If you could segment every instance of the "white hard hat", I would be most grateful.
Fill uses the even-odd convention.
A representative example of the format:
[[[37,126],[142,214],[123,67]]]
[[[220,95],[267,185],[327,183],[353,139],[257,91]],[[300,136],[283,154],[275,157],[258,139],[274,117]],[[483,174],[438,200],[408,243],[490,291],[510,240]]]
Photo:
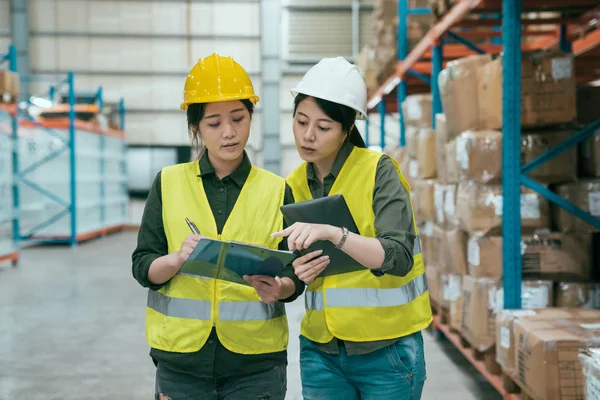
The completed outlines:
[[[342,57],[324,58],[307,72],[295,88],[291,89],[291,93],[295,97],[300,93],[309,96],[318,98],[350,107],[356,111],[356,119],[361,120],[367,119],[366,111],[367,91],[365,82],[358,68]]]

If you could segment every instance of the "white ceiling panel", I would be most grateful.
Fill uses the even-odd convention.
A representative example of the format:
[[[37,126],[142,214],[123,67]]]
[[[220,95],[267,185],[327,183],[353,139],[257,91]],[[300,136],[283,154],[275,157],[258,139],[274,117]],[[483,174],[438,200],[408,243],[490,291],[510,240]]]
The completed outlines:
[[[177,72],[181,71],[185,71],[189,60],[193,58],[187,54],[190,48],[189,41],[174,39],[152,39],[151,42],[152,48],[151,55],[152,59],[151,64],[151,69],[155,71]]]
[[[56,3],[52,0],[29,0],[29,22],[31,30],[44,31],[52,31],[56,29],[57,11]]]
[[[120,26],[119,33],[153,33],[152,18],[152,3],[140,2],[130,2],[124,1],[119,3],[120,7],[119,24]]]
[[[90,1],[88,3],[90,19],[88,20],[89,26],[88,28],[90,32],[120,32],[120,7],[116,6],[120,3],[114,2]]]
[[[292,74],[287,74],[283,75],[280,81],[280,104],[282,111],[288,111],[293,110],[293,103],[294,99],[289,90],[296,86],[301,79],[303,75],[298,74],[290,75]]]
[[[130,113],[126,115],[126,135],[127,141],[131,144],[162,145],[189,145],[190,143],[188,136],[185,119],[185,115],[177,113],[156,115],[151,113],[146,114],[142,113]]]
[[[282,112],[280,116],[280,141],[283,146],[295,146],[293,131],[293,117],[291,112]]]
[[[213,25],[213,33],[216,35],[227,35],[258,36],[260,33],[260,5],[257,3],[219,3],[215,2],[213,6],[213,13],[212,17]]]
[[[32,37],[30,40],[30,61],[32,69],[47,69],[54,70],[58,68],[58,53],[56,45],[57,45],[57,39],[53,37]]]
[[[259,111],[255,111],[253,114],[250,136],[248,142],[248,146],[256,150],[262,148],[263,139],[262,122],[262,113]]]
[[[87,70],[91,67],[90,63],[91,55],[89,40],[85,37],[59,37],[57,40],[58,63],[57,67],[62,70]]]
[[[287,18],[289,22],[287,35],[288,41],[288,47],[287,51],[290,58],[297,56],[331,56],[335,55],[352,56],[352,20],[350,11],[306,11],[290,10]]]
[[[288,147],[282,148],[281,161],[281,175],[285,177],[289,175],[292,171],[302,164],[303,162],[295,147]]]

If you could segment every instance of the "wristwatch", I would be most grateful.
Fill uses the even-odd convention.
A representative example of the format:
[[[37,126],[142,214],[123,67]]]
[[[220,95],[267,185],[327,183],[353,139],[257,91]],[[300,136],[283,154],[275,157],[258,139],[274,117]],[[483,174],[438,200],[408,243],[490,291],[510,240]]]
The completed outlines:
[[[348,235],[348,230],[345,226],[341,228],[342,232],[342,237],[338,244],[336,245],[335,246],[336,249],[341,249],[347,239]]]

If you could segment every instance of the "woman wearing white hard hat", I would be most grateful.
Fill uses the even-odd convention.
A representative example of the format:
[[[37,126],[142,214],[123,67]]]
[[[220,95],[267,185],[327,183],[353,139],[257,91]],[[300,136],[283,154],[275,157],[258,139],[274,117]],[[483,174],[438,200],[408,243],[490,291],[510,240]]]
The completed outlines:
[[[431,322],[432,317],[417,229],[410,197],[410,189],[396,162],[385,154],[367,149],[355,125],[355,119],[366,119],[366,90],[365,83],[357,67],[339,57],[324,59],[307,72],[292,93],[295,98],[293,130],[298,151],[305,162],[288,176],[287,181],[292,189],[296,202],[342,193],[361,234],[356,234],[343,227],[320,224],[297,223],[274,235],[287,237],[290,250],[301,250],[320,240],[329,241],[363,265],[365,270],[322,277],[317,276],[328,266],[328,261],[308,255],[294,261],[295,274],[308,285],[306,296],[306,314],[302,322],[300,365],[304,399],[419,399],[426,378],[422,332]]]

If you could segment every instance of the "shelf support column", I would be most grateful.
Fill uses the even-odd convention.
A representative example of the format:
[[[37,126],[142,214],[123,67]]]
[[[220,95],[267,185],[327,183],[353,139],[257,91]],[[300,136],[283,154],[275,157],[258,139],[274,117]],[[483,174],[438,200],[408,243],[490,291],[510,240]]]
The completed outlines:
[[[521,117],[521,22],[522,0],[503,0],[503,10],[502,33],[504,56],[502,60],[503,64],[503,94],[502,98],[503,116],[503,136],[502,140],[503,150],[503,171],[502,175],[503,203],[502,225],[503,243],[503,269],[504,309],[521,309],[521,290],[522,276],[521,253],[521,213],[520,209],[521,179],[520,153]]]
[[[438,79],[438,74],[442,71],[443,61],[443,43],[441,39],[434,44],[433,51],[431,85],[432,98],[433,102],[432,125],[433,129],[436,129],[436,115],[443,112],[439,88]]]
[[[18,110],[16,110],[16,114],[11,116],[11,123],[12,133],[11,137],[12,141],[11,151],[13,176],[12,184],[13,204],[12,216],[13,238],[14,244],[18,249],[21,238],[20,233],[20,190],[19,181],[17,177],[19,173],[19,153],[18,130]],[[17,51],[15,45],[10,45],[7,57],[10,71],[16,73],[17,71]]]
[[[70,164],[70,219],[71,234],[69,244],[74,247],[77,243],[77,212],[76,201],[77,197],[76,188],[76,141],[75,118],[75,101],[74,78],[74,73],[69,71],[67,80],[68,88],[69,114],[69,147],[70,152],[69,156]]]
[[[408,54],[408,23],[409,13],[408,0],[398,0],[398,14],[397,57],[398,61],[403,61]],[[407,86],[404,77],[401,77],[401,80],[397,87],[397,106],[399,117],[399,124],[400,128],[399,139],[399,146],[402,147],[406,146],[406,137],[405,133],[406,129],[405,122],[405,117],[402,111],[402,105],[406,99],[407,95]]]
[[[385,125],[386,107],[386,103],[384,99],[382,99],[378,106],[378,108],[380,119],[380,143],[382,152],[385,146]]]

